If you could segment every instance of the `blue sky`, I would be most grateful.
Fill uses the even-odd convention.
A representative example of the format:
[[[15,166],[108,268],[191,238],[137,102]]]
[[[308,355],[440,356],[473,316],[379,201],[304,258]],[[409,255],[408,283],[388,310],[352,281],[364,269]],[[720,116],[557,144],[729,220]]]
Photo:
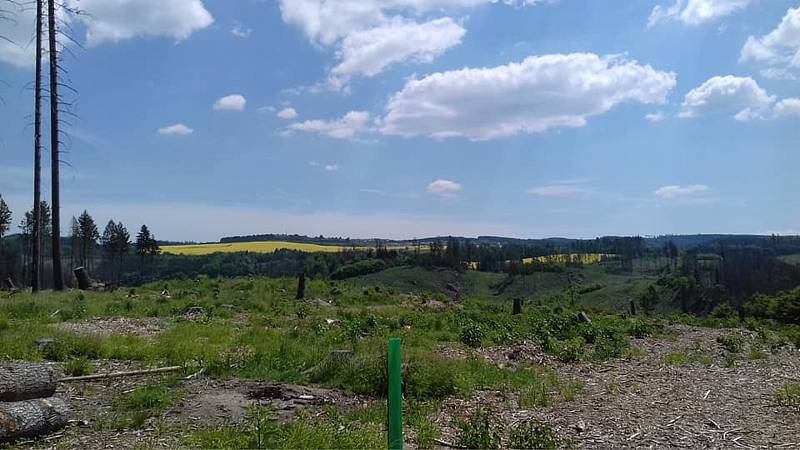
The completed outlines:
[[[78,95],[61,180],[64,223],[87,208],[102,225],[111,217],[135,228],[146,222],[160,239],[213,241],[224,235],[274,232],[368,237],[407,238],[438,234],[591,237],[602,235],[688,233],[800,233],[800,150],[800,2],[785,0],[505,0],[69,0],[90,14],[68,19],[84,49],[73,46],[65,64]],[[22,11],[14,23],[0,23],[0,32],[23,45],[0,44],[0,91],[0,192],[15,212],[15,226],[32,197],[32,95],[25,87],[32,81],[31,13]]]

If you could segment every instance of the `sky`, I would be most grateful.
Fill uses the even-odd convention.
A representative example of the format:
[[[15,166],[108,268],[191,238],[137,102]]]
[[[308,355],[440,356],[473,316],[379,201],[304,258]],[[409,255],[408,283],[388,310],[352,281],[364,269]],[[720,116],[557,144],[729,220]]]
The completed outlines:
[[[71,106],[61,173],[63,226],[86,208],[102,227],[111,218],[135,230],[144,222],[160,239],[212,241],[228,235],[279,233],[358,237],[409,238],[436,235],[497,235],[532,238],[707,233],[800,233],[800,0],[65,0],[84,14],[61,14],[76,42],[64,42],[63,63],[74,91],[63,91]],[[0,21],[0,34],[17,43],[0,42],[0,193],[14,212],[14,229],[32,202],[33,12],[14,10],[14,20]],[[45,175],[44,199],[51,197]]]

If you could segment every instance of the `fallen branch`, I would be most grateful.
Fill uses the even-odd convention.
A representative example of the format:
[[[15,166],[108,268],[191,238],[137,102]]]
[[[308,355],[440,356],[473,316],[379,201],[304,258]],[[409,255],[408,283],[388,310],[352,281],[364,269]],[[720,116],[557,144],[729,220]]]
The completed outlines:
[[[469,447],[464,447],[438,439],[433,439],[434,442],[440,445],[451,448],[462,449],[466,449]]]
[[[64,382],[83,381],[92,380],[124,377],[160,373],[175,372],[183,370],[183,366],[173,366],[169,367],[132,371],[114,372],[110,373],[61,378],[57,381]]]

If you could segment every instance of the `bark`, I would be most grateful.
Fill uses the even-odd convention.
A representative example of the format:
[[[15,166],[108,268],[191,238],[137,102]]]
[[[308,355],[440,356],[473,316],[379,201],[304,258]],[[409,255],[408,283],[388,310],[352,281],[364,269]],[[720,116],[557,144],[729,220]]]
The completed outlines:
[[[49,397],[53,395],[56,389],[57,379],[55,372],[49,366],[38,364],[14,364],[8,365],[0,366],[0,402],[14,402],[32,399]]]
[[[48,0],[49,67],[50,73],[50,104],[51,126],[51,189],[52,209],[51,213],[52,221],[52,261],[54,289],[58,291],[64,290],[64,286],[61,257],[60,230],[60,211],[59,138],[59,108],[60,102],[58,94],[58,66],[55,7],[56,0]]]
[[[91,281],[89,277],[85,268],[83,267],[78,267],[73,271],[78,283],[78,288],[81,290],[89,290],[91,286]]]
[[[42,0],[36,0],[36,51],[35,74],[35,105],[34,128],[34,200],[33,215],[34,219],[32,234],[33,245],[32,256],[32,270],[31,286],[34,293],[40,291],[41,275],[41,270],[40,266],[42,242],[41,233],[43,226],[41,219],[41,113],[42,91],[42,37],[43,19]]]
[[[56,397],[47,398],[7,403],[0,403],[0,443],[12,441],[21,438],[31,438],[54,432],[65,427],[68,421],[69,410],[64,400]]]

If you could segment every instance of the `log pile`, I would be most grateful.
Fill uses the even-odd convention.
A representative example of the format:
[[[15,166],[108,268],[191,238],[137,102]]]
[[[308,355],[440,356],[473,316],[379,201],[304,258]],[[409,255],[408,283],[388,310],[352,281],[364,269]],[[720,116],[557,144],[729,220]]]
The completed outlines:
[[[43,365],[25,364],[0,365],[0,443],[10,442],[22,438],[29,438],[51,433],[65,427],[68,421],[69,410],[64,400],[54,396],[57,382],[57,376],[51,367]]]

